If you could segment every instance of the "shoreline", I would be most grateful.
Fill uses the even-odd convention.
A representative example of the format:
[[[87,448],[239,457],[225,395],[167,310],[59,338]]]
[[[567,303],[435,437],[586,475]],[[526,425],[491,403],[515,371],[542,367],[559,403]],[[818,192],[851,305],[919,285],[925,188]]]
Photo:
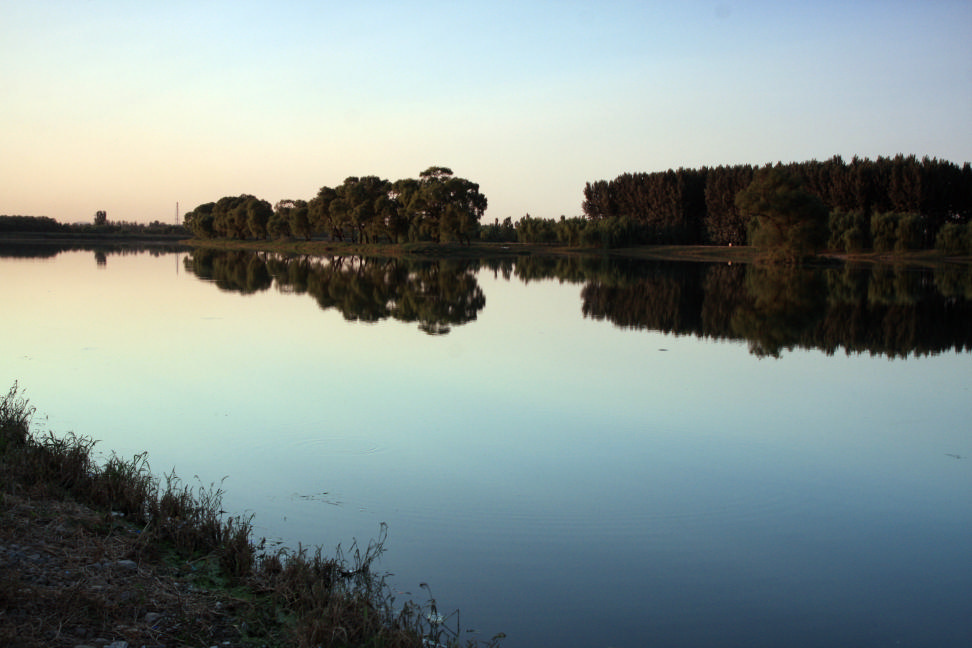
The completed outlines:
[[[515,258],[521,256],[598,256],[619,258],[706,263],[758,263],[762,262],[760,249],[749,246],[656,245],[608,249],[572,247],[553,244],[477,242],[465,245],[454,242],[438,243],[424,242],[364,244],[317,239],[303,241],[291,239],[275,240],[188,239],[183,235],[60,233],[0,233],[0,245],[111,245],[172,246],[187,250],[199,248],[281,253],[302,256],[360,256],[425,260],[462,260],[492,258]],[[878,252],[867,250],[851,253],[825,250],[818,253],[807,265],[900,265],[924,267],[939,267],[945,265],[972,265],[972,256],[949,256],[932,248],[905,252]]]
[[[227,517],[221,507],[222,491],[217,485],[187,485],[173,473],[159,477],[150,472],[145,452],[127,461],[114,454],[99,464],[92,457],[95,440],[73,435],[36,434],[30,430],[35,408],[20,394],[16,381],[0,402],[0,645],[27,647],[97,648],[203,646],[219,645],[226,648],[303,646],[380,645],[397,648],[498,646],[502,634],[486,642],[468,641],[438,615],[434,601],[396,603],[383,573],[371,569],[383,551],[385,528],[365,546],[355,543],[343,558],[339,548],[334,558],[302,546],[268,551],[252,537],[252,516]]]

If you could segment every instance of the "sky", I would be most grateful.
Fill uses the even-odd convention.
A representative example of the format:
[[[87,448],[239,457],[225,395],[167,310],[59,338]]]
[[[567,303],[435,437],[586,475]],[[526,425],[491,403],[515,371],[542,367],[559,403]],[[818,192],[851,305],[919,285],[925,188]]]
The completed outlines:
[[[972,0],[876,1],[570,1],[245,1],[0,0],[0,214],[49,216],[63,222],[90,222],[100,209],[113,221],[167,222],[200,204],[244,193],[268,200],[307,199],[351,176],[376,175],[392,181],[415,176],[434,164],[479,184],[489,203],[484,220],[581,215],[584,184],[630,172],[653,172],[676,168],[912,154],[965,163],[972,153]]]

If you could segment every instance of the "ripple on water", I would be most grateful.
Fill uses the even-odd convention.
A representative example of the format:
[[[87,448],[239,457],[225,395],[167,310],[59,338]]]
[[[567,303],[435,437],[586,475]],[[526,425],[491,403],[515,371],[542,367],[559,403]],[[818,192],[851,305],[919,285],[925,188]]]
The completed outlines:
[[[287,437],[287,435],[270,435],[251,439],[245,450],[260,453],[272,450],[286,454],[311,454],[318,457],[337,456],[362,456],[373,455],[384,451],[384,447],[373,439],[344,435],[329,434],[317,436]]]

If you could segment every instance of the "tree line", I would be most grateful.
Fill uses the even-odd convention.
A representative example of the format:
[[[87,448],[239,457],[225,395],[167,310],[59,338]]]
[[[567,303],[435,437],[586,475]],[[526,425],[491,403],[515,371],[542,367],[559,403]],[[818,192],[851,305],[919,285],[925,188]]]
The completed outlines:
[[[44,216],[0,215],[0,233],[31,233],[97,235],[156,236],[160,235],[171,236],[186,236],[189,232],[181,225],[161,222],[157,220],[147,224],[134,222],[109,220],[105,211],[97,211],[91,223],[62,223],[50,217]]]
[[[822,162],[816,160],[775,165],[797,179],[805,190],[819,199],[828,211],[826,246],[837,250],[878,249],[912,249],[938,247],[970,251],[972,240],[964,240],[969,234],[967,225],[972,218],[972,166],[925,157],[899,155],[872,160],[855,156],[848,164],[839,155]],[[588,182],[584,189],[583,212],[589,221],[616,220],[626,223],[637,243],[737,245],[749,243],[753,232],[753,216],[737,203],[736,197],[756,179],[761,168],[748,165],[690,168],[654,173],[625,173],[610,181]],[[938,238],[945,229],[946,239]]]
[[[478,235],[479,222],[487,206],[487,200],[475,182],[457,176],[447,167],[433,166],[422,172],[418,178],[401,179],[393,182],[375,176],[349,177],[337,187],[323,186],[311,200],[280,200],[272,207],[268,201],[246,194],[203,204],[184,215],[185,226],[198,238],[301,238],[309,240],[315,235],[325,235],[335,240],[367,243],[383,241],[396,242],[423,240],[455,240],[467,244]]]

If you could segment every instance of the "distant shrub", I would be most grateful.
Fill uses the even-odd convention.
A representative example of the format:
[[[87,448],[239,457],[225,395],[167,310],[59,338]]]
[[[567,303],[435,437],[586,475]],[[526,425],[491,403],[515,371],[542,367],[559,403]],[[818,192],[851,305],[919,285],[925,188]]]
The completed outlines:
[[[828,223],[829,231],[828,248],[839,251],[852,252],[860,251],[867,247],[869,242],[869,222],[867,216],[861,210],[849,211],[837,209],[830,213]]]
[[[924,240],[925,220],[921,215],[913,213],[905,213],[898,216],[896,233],[895,250],[901,251],[922,249]]]
[[[935,243],[935,248],[943,253],[951,255],[972,255],[972,221],[966,224],[952,223],[945,224],[939,231]]]
[[[535,218],[527,214],[516,223],[515,229],[518,241],[522,243],[539,244],[556,243],[558,240],[556,228],[556,221],[552,219]]]
[[[0,232],[57,232],[65,230],[66,227],[52,218],[44,216],[28,216],[16,215],[12,216],[4,215],[0,215]]]
[[[484,225],[479,228],[479,239],[488,242],[517,242],[517,232],[510,217],[506,217],[501,224],[497,218],[493,224]]]
[[[873,239],[873,249],[877,252],[887,252],[894,249],[897,241],[899,213],[887,212],[885,213],[877,213],[871,216],[871,231]]]

